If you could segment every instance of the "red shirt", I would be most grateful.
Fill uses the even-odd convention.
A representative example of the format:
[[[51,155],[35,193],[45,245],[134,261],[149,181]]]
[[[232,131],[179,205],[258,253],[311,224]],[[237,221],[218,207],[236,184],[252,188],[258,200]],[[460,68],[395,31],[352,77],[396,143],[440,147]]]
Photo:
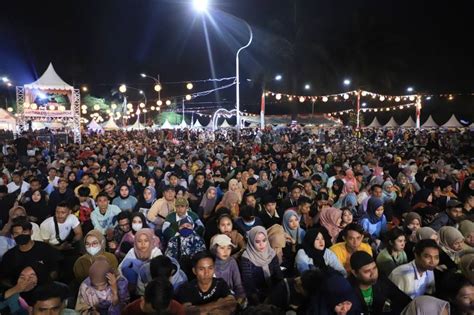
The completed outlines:
[[[140,305],[141,299],[138,299],[132,302],[133,303],[128,304],[122,313],[122,315],[147,315],[148,313],[143,312],[141,309]],[[169,305],[168,310],[169,314],[178,315],[185,315],[185,310],[183,306],[178,302],[174,300],[172,300]]]

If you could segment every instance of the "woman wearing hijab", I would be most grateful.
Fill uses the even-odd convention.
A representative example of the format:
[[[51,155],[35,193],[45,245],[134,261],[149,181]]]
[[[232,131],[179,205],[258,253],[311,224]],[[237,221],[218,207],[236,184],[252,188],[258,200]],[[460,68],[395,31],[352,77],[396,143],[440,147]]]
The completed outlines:
[[[332,200],[333,200],[333,204],[335,204],[338,202],[341,195],[343,191],[344,185],[344,183],[342,179],[337,179],[335,180],[334,180],[333,184],[329,192],[329,195]]]
[[[246,250],[243,252],[240,263],[242,280],[250,304],[257,304],[263,301],[269,288],[276,283],[283,279],[283,275],[278,262],[275,251],[271,248],[268,239],[267,232],[264,227],[256,226],[249,231],[249,239]]]
[[[198,210],[198,214],[201,219],[206,220],[210,217],[214,210],[217,200],[217,188],[212,186],[208,188],[206,192],[203,196],[200,204]]]
[[[229,180],[228,189],[228,191],[231,191],[237,193],[240,199],[239,199],[238,203],[240,203],[243,195],[244,189],[243,191],[242,186],[237,179],[234,178]]]
[[[411,211],[417,212],[422,218],[422,225],[429,225],[436,215],[440,212],[438,208],[432,204],[433,198],[431,190],[427,189],[422,189],[415,194],[412,201],[413,207],[412,205]]]
[[[156,200],[156,192],[155,188],[151,186],[147,186],[144,190],[142,195],[140,197],[134,209],[134,212],[141,212],[145,214],[146,216],[146,214]]]
[[[335,243],[341,231],[343,230],[344,226],[341,225],[342,221],[342,216],[343,212],[339,209],[330,207],[331,208],[323,208],[320,212],[320,223],[328,232],[331,239],[331,243]]]
[[[96,259],[89,269],[88,277],[84,280],[80,286],[76,304],[75,310],[81,314],[98,314],[119,315],[130,299],[127,287],[127,280],[111,267],[107,260],[101,256]]]
[[[360,223],[364,230],[369,234],[375,239],[380,239],[381,234],[387,231],[387,220],[384,214],[384,208],[383,201],[378,198],[372,197],[368,200],[367,207],[367,215],[362,219]]]
[[[297,268],[300,274],[301,274],[307,270],[314,269],[319,269],[323,271],[327,271],[328,267],[334,269],[344,276],[348,275],[346,271],[343,267],[334,253],[328,248],[332,245],[330,237],[327,230],[323,227],[309,229],[306,233],[301,248],[296,255],[295,262]]]
[[[343,180],[346,186],[347,185],[349,184],[353,186],[353,190],[356,194],[357,193],[359,192],[357,180],[356,179],[354,173],[352,169],[347,169],[345,172],[345,176]]]
[[[389,202],[395,202],[395,201],[397,198],[397,194],[394,190],[394,186],[392,182],[388,180],[384,182],[382,187],[383,189],[383,193],[382,191],[383,197],[382,196],[384,203]]]
[[[77,181],[77,177],[75,172],[71,171],[68,174],[67,181],[68,179],[68,188],[74,191],[76,187],[80,185],[81,184]]]
[[[300,227],[300,223],[298,214],[293,210],[289,209],[284,213],[282,222],[284,230],[291,238],[291,245],[295,247],[303,242],[303,239],[305,234],[305,230]]]
[[[474,253],[470,253],[462,256],[460,260],[459,267],[460,270],[463,275],[468,279],[470,283],[474,285]]]
[[[474,222],[469,220],[465,220],[459,223],[459,230],[462,234],[464,236],[464,240],[463,249],[466,250],[473,250],[474,248]]]
[[[440,246],[444,253],[446,253],[449,258],[454,264],[458,264],[460,259],[460,254],[462,253],[464,241],[464,237],[461,232],[457,229],[453,227],[449,226],[443,226],[439,231],[439,237],[440,243],[439,241]],[[443,256],[441,253],[440,258],[440,265],[444,264],[443,263]]]
[[[450,315],[450,306],[448,302],[431,296],[424,295],[416,298],[411,302],[407,306],[402,312],[401,315]]]
[[[112,268],[116,269],[118,265],[117,257],[111,253],[105,251],[106,247],[105,239],[101,232],[97,230],[92,230],[85,235],[84,241],[86,253],[77,259],[73,267],[74,274],[77,281],[80,283],[89,275],[89,270],[94,260],[99,256],[103,256],[109,263]]]
[[[149,227],[146,220],[145,216],[139,212],[134,212],[131,217],[131,229],[129,232],[125,233],[120,242],[114,254],[121,260],[129,251],[134,245],[135,237],[136,233],[143,228],[147,228]]]
[[[259,172],[259,178],[257,182],[257,185],[261,187],[266,191],[269,191],[272,187],[272,185],[268,177],[268,173],[267,172],[262,170],[262,171]]]
[[[149,228],[144,228],[135,233],[134,247],[128,252],[119,266],[119,269],[127,279],[130,286],[133,291],[137,282],[139,269],[144,263],[157,256],[162,255],[160,248],[160,239],[155,235],[153,230]]]
[[[338,203],[339,206],[340,204],[340,208],[349,208],[354,215],[357,211],[357,204],[358,206],[357,198],[356,194],[354,190],[355,186],[351,183],[346,183],[344,186],[344,197],[342,197]]]
[[[30,221],[35,223],[40,224],[49,216],[49,211],[46,193],[40,190],[36,190],[32,192],[30,200],[23,205],[25,209],[28,217]]]
[[[229,190],[224,195],[220,203],[216,206],[216,210],[220,208],[225,208],[230,209],[233,219],[239,217],[239,205],[241,198],[241,196],[236,192]]]
[[[135,197],[130,195],[130,190],[128,185],[126,184],[122,184],[121,186],[120,184],[119,195],[112,200],[112,204],[118,206],[122,211],[126,211],[131,212],[135,207],[138,201]]]

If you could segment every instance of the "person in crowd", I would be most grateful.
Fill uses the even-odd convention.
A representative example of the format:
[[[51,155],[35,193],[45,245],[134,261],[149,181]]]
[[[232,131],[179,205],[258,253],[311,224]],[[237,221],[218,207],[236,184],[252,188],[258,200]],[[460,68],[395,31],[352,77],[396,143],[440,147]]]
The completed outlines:
[[[384,214],[384,207],[382,199],[372,197],[368,200],[367,207],[367,215],[362,219],[360,223],[362,226],[365,232],[369,234],[374,240],[380,240],[381,234],[387,231],[387,220]]]
[[[254,227],[257,226],[263,226],[263,224],[260,218],[256,216],[256,210],[253,206],[245,206],[241,207],[240,212],[240,217],[235,219],[234,224],[237,229],[242,235],[247,236],[249,231]]]
[[[75,310],[81,314],[100,313],[104,313],[112,315],[119,315],[129,301],[129,293],[127,287],[127,280],[114,269],[111,266],[105,257],[98,257],[92,264],[89,270],[87,278],[80,284]]]
[[[31,221],[40,224],[49,216],[48,202],[47,198],[47,194],[43,191],[39,190],[34,190],[29,200],[29,201],[23,204],[24,207],[30,220]]]
[[[298,197],[297,205],[298,203],[297,209],[293,209],[297,212],[299,218],[300,224],[303,229],[307,229],[311,228],[314,224],[314,222],[311,212],[310,214],[311,208],[311,201],[309,198],[302,196],[304,197]]]
[[[75,278],[78,282],[78,283],[82,283],[83,280],[88,277],[90,268],[92,264],[97,257],[101,256],[105,257],[111,267],[116,270],[118,266],[118,262],[116,257],[112,253],[106,252],[106,243],[105,238],[99,231],[95,230],[90,230],[84,238],[84,242],[86,253],[77,259],[73,267]]]
[[[267,232],[262,226],[256,226],[250,230],[249,234],[247,247],[241,256],[240,265],[243,284],[250,304],[257,304],[263,300],[271,285],[281,281],[283,277],[275,251],[270,246],[268,240]]]
[[[434,230],[438,231],[444,226],[450,226],[457,227],[458,221],[462,219],[463,215],[462,207],[462,203],[454,199],[448,201],[446,211],[439,213],[433,220],[430,225]]]
[[[75,198],[74,192],[72,189],[68,188],[68,183],[66,178],[62,177],[58,179],[58,187],[52,191],[50,195],[49,196],[48,202],[49,214],[51,214],[52,215],[55,211],[57,205],[61,202],[73,203]]]
[[[149,211],[154,204],[155,204],[156,198],[156,191],[154,187],[152,186],[146,186],[143,190],[138,199],[133,210],[133,212],[140,212],[147,216]],[[174,195],[173,197],[173,202],[174,200]]]
[[[418,213],[414,212],[407,212],[403,219],[403,230],[405,234],[406,243],[405,248],[405,252],[411,252],[414,246],[417,241],[416,238],[416,234],[417,230],[421,227],[422,222],[422,218],[421,217]]]
[[[287,257],[285,257],[283,252],[286,246],[286,243],[290,236],[284,232],[283,226],[279,225],[272,225],[267,231],[268,238],[268,242],[270,246],[275,252],[279,263],[282,269],[286,269],[288,266],[291,268],[293,267],[288,265],[292,262],[290,261],[289,263]]]
[[[155,192],[153,187],[153,190],[146,188],[144,192],[144,196],[146,194],[150,196],[146,196],[151,203],[151,207],[144,210],[136,210],[146,214],[147,220],[155,226],[155,230],[161,231],[164,222],[167,216],[175,210],[175,199],[176,193],[174,188],[170,186],[165,186],[163,193],[163,197],[155,201],[154,200],[155,196],[151,193]],[[137,208],[140,204],[140,201],[137,205]]]
[[[108,196],[104,193],[99,193],[96,200],[97,206],[91,214],[91,219],[93,227],[104,235],[106,234],[108,229],[112,230],[116,224],[116,216],[121,212],[120,208],[114,205],[109,204],[109,200]]]
[[[32,237],[31,235],[32,240],[37,241],[43,241],[43,239],[41,235],[41,231],[39,226],[37,223],[29,221],[25,208],[21,206],[15,206],[11,208],[10,208],[8,212],[8,220],[0,232],[0,235],[10,237],[11,227],[13,222],[16,218],[21,217],[25,219],[31,223],[32,227]]]
[[[145,216],[141,212],[136,212],[131,215],[131,229],[126,233],[122,237],[114,254],[120,259],[124,259],[123,258],[129,251],[133,247],[136,233],[143,228],[149,228]]]
[[[460,222],[459,227],[459,231],[463,234],[464,238],[463,250],[474,250],[474,222],[470,220],[464,220]]]
[[[344,242],[337,243],[330,247],[330,250],[334,252],[339,261],[349,275],[351,270],[350,267],[350,257],[354,252],[359,251],[364,251],[371,255],[372,255],[372,250],[369,244],[363,242],[364,235],[364,231],[361,226],[355,223],[351,223],[346,226],[342,232]]]
[[[39,315],[46,314],[51,315],[74,314],[76,311],[66,308],[66,300],[69,296],[69,290],[65,290],[64,286],[55,282],[38,287],[33,297],[34,304],[31,310],[31,314],[35,315]]]
[[[134,210],[136,205],[138,201],[134,196],[130,195],[130,190],[127,184],[124,184],[120,185],[119,195],[113,199],[112,204],[118,206],[122,211],[126,211],[131,212]]]
[[[290,208],[297,208],[300,204],[298,201],[301,196],[301,186],[298,184],[294,184],[291,188],[290,193],[288,198],[283,200],[280,205],[280,209],[284,211]],[[311,203],[310,200],[309,203]]]
[[[10,232],[17,245],[6,252],[2,259],[0,267],[0,279],[4,279],[12,284],[18,279],[19,274],[25,267],[34,262],[42,262],[53,279],[57,278],[58,274],[58,263],[60,259],[60,254],[57,250],[47,243],[35,241],[31,239],[32,231],[32,224],[24,217],[18,217],[17,219],[13,220]]]
[[[94,210],[96,208],[96,204],[93,198],[90,197],[90,188],[88,187],[80,187],[78,190],[79,210],[78,217],[80,221],[84,228],[86,228],[86,226],[90,226],[92,229],[91,214]]]
[[[83,235],[81,226],[79,220],[71,213],[70,204],[63,202],[57,205],[54,216],[50,217],[43,222],[40,227],[42,237],[45,242],[57,247],[60,250],[69,249],[82,239]]]
[[[206,249],[204,241],[195,231],[194,227],[194,223],[188,216],[179,221],[179,228],[178,233],[169,240],[165,253],[169,257],[176,259],[185,273],[189,276],[191,275],[191,261],[193,256],[197,253]]]
[[[453,227],[449,226],[443,226],[439,231],[439,245],[443,252],[449,257],[450,261],[449,263],[444,262],[442,258],[440,264],[444,264],[448,266],[452,265],[452,268],[456,268],[456,265],[459,263],[461,254],[463,249],[464,241],[464,237],[461,232],[457,229]]]
[[[290,242],[295,248],[301,244],[305,235],[305,230],[300,227],[299,216],[295,211],[291,210],[287,210],[284,214],[283,219],[283,226],[285,231],[291,238]]]
[[[262,211],[258,213],[258,215],[262,222],[262,225],[267,229],[271,227],[272,225],[277,224],[281,224],[282,222],[282,217],[278,211],[277,209],[277,205],[276,200],[271,194],[267,194],[262,197],[262,201],[263,207]]]
[[[144,295],[138,299],[127,305],[121,315],[169,315],[186,315],[185,308],[180,303],[173,299],[173,287],[169,280],[164,277],[159,277],[150,281],[145,288]]]
[[[115,226],[113,230],[108,230],[106,234],[107,247],[108,251],[115,253],[119,247],[118,247],[122,240],[123,236],[131,230],[131,218],[129,212],[121,212],[116,217],[117,221],[117,225]]]
[[[246,243],[245,239],[237,230],[233,229],[233,222],[230,214],[222,214],[217,220],[218,232],[219,233],[215,235],[223,234],[229,237],[234,245],[232,249],[232,256],[236,259],[240,258],[241,254],[242,254],[246,247]],[[212,243],[212,237],[211,240]]]
[[[331,238],[331,243],[335,243],[337,240],[340,233],[344,228],[343,224],[343,212],[339,209],[331,207],[326,207],[321,210],[319,214],[319,219],[320,225],[324,227],[328,232]]]
[[[245,298],[245,291],[243,286],[239,269],[237,262],[231,255],[232,250],[235,246],[227,235],[223,234],[219,234],[214,237],[211,242],[210,247],[211,252],[215,255],[215,268],[214,273],[217,278],[222,278],[227,284],[235,296],[240,305],[243,305]]]
[[[435,241],[430,239],[419,241],[415,246],[415,259],[409,263],[401,265],[396,268],[390,273],[389,278],[398,288],[413,299],[422,295],[434,293],[435,287],[435,280],[433,270],[438,266],[439,262],[440,249]]]
[[[74,171],[70,171],[68,174],[67,179],[68,189],[74,191],[76,187],[80,185],[77,179],[77,176],[75,172]],[[58,184],[59,186],[59,181]]]
[[[352,272],[349,279],[358,297],[363,310],[363,314],[390,314],[397,315],[412,301],[406,294],[402,292],[385,276],[380,274],[377,266],[372,256],[365,252],[361,251],[357,251],[352,255],[350,260]]]
[[[153,258],[162,255],[159,238],[155,235],[152,229],[148,228],[143,228],[135,234],[134,247],[130,249],[120,264],[119,269],[128,281],[131,293],[135,290],[138,278],[139,271],[143,264]]]
[[[221,201],[216,207],[216,210],[220,208],[225,208],[230,209],[232,217],[236,218],[238,217],[240,212],[239,206],[240,200],[241,202],[242,197],[240,194],[235,191],[234,191],[229,188],[229,191],[225,192]],[[230,188],[230,183],[229,186]]]
[[[407,256],[404,250],[406,243],[406,237],[403,231],[397,228],[393,228],[392,230],[388,231],[385,235],[384,239],[385,243],[385,247],[378,255],[376,259],[377,266],[383,275],[389,276],[393,269],[399,266],[408,262]]]
[[[175,296],[177,301],[183,304],[187,312],[191,313],[195,312],[204,313],[227,314],[231,314],[236,310],[237,302],[226,283],[223,279],[214,277],[215,265],[213,256],[207,250],[196,254],[193,258],[193,266],[192,270],[196,277],[196,279],[182,285],[178,290]]]
[[[474,285],[467,280],[464,275],[459,273],[451,272],[446,274],[443,278],[443,285],[442,292],[439,293],[439,296],[450,303],[451,314],[467,315],[471,315],[474,311]]]
[[[325,272],[329,267],[345,276],[348,274],[334,253],[329,248],[331,245],[331,240],[327,231],[324,227],[318,227],[307,230],[303,240],[302,248],[298,250],[295,260],[296,267],[299,273],[302,274],[307,270],[318,269]]]
[[[198,213],[199,217],[206,221],[211,215],[212,214],[217,203],[217,188],[212,186],[208,188],[206,192],[203,196],[198,209]]]
[[[20,196],[27,192],[30,186],[30,184],[24,181],[23,177],[23,173],[20,171],[14,171],[12,174],[12,181],[7,184],[8,194],[13,194],[13,193],[18,196]]]
[[[156,278],[163,277],[170,281],[176,293],[177,290],[183,283],[188,282],[188,278],[184,271],[181,268],[177,260],[164,255],[160,255],[153,258],[149,261],[144,263],[140,269],[138,277],[137,287],[136,291],[138,296],[143,296],[145,292],[145,288],[149,282]]]
[[[162,232],[165,239],[168,240],[172,237],[178,232],[179,228],[178,222],[187,217],[192,222],[196,233],[202,237],[204,233],[204,226],[200,219],[198,215],[189,209],[189,205],[188,201],[184,198],[178,198],[175,202],[175,211],[167,215],[164,222],[162,226]]]
[[[450,306],[449,302],[430,296],[425,295],[424,296],[420,296],[413,299],[400,314],[403,315],[415,315],[430,314],[449,315],[451,314],[450,310]]]
[[[79,196],[78,192],[81,187],[86,187],[90,189],[90,193],[89,195],[95,200],[98,194],[99,194],[99,190],[97,186],[98,185],[93,184],[93,179],[90,174],[86,173],[84,175],[83,173],[81,180],[81,184],[77,186],[74,190],[76,196]]]

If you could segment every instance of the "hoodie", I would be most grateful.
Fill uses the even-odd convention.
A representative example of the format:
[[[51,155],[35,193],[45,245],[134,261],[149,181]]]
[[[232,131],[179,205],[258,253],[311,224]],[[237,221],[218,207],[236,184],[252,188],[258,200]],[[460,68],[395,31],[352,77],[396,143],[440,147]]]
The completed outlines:
[[[136,291],[137,295],[142,296],[144,295],[146,286],[152,279],[150,268],[150,262],[145,262],[142,266],[139,271]],[[184,271],[182,271],[178,262],[175,258],[168,256],[176,267],[176,271],[170,279],[170,281],[173,286],[174,291],[176,292],[180,285],[188,281],[188,279]]]

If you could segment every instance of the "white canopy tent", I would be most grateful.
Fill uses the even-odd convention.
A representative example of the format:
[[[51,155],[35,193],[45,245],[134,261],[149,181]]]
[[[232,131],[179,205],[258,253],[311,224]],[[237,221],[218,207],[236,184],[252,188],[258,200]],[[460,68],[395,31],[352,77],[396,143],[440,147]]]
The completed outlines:
[[[378,117],[374,117],[373,121],[367,126],[365,127],[370,128],[380,128],[382,126],[379,122],[377,118]]]
[[[421,128],[437,128],[439,126],[433,119],[431,115],[430,115],[427,120],[426,120],[424,124],[421,125]]]
[[[109,131],[118,130],[120,129],[116,123],[112,116],[111,116],[108,121],[103,124],[102,127],[104,130]]]
[[[203,127],[199,120],[197,118],[192,128],[197,129],[202,129]]]
[[[127,130],[144,130],[145,128],[145,126],[140,123],[138,118],[137,118],[134,124],[127,127]]]
[[[104,131],[103,127],[98,124],[95,120],[92,120],[87,126],[88,130],[94,132],[103,133]]]
[[[188,125],[187,124],[184,118],[183,118],[181,122],[177,127],[177,128],[181,129],[185,129],[191,127]]]
[[[398,127],[398,123],[394,120],[393,115],[388,122],[384,125],[384,128],[394,128]]]
[[[47,69],[39,79],[32,83],[24,85],[25,88],[34,89],[38,89],[45,90],[43,89],[52,90],[69,90],[74,91],[74,87],[68,84],[64,81],[62,79],[56,72],[51,62]]]
[[[442,127],[447,128],[462,128],[463,126],[458,120],[454,114],[453,114],[450,118],[446,123],[442,125]]]
[[[162,126],[161,125],[161,129],[173,129],[174,127],[170,124],[168,120],[166,119]]]
[[[409,116],[409,118],[399,127],[406,128],[414,128],[416,127],[416,123],[415,122],[411,116]]]
[[[16,129],[16,120],[14,116],[9,113],[9,112],[2,108],[0,108],[0,129],[12,131],[15,131]]]
[[[232,128],[232,126],[228,123],[229,122],[225,119],[223,123],[218,127],[223,128]]]

